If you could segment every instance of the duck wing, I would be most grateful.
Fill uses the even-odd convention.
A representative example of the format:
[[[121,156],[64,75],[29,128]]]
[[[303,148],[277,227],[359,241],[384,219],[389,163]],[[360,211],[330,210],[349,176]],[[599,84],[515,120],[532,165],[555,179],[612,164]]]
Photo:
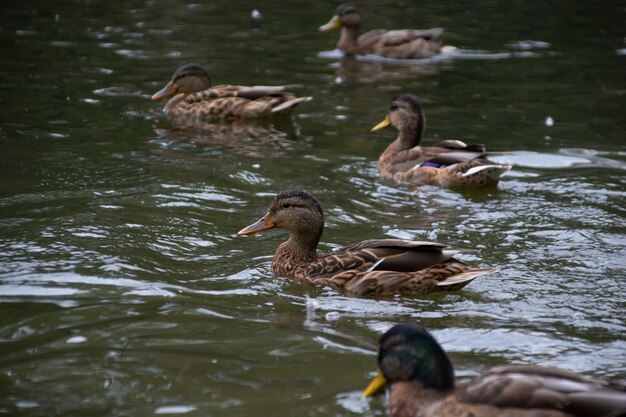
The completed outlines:
[[[294,95],[286,90],[290,87],[297,87],[295,86],[252,86],[230,85],[218,85],[202,91],[195,93],[189,95],[186,100],[190,101],[207,100],[216,98],[235,97],[245,98],[251,100],[256,100],[264,97],[289,96],[293,97]]]
[[[432,265],[450,258],[459,251],[452,251],[444,255],[443,250],[446,246],[437,243],[429,242],[412,241],[397,239],[374,239],[360,242],[318,257],[318,259],[308,265],[305,272],[308,277],[329,277],[347,270],[358,272],[377,270],[387,268],[391,271],[414,271]]]
[[[464,162],[480,159],[486,161],[486,154],[479,152],[473,152],[461,150],[455,151],[442,150],[441,148],[425,148],[424,153],[418,162],[422,164],[425,162],[429,162],[443,166],[448,166]]]
[[[413,148],[396,152],[391,154],[383,155],[384,160],[378,162],[389,168],[385,169],[391,174],[408,172],[425,164],[432,167],[438,168],[469,161],[485,157],[485,152],[462,149],[454,149],[442,147],[425,147],[417,146]]]
[[[428,57],[439,52],[442,44],[439,38],[443,32],[443,28],[431,28],[433,29],[419,30],[407,29],[386,31],[388,30],[379,29],[370,31],[363,34],[358,38],[358,47],[355,52],[359,54],[375,54],[391,58],[407,59]]]
[[[486,152],[486,147],[482,144],[467,144],[462,141],[458,140],[452,140],[448,139],[446,140],[442,140],[430,145],[434,148],[442,148],[452,150],[462,150],[482,153]]]
[[[456,397],[458,401],[477,404],[488,404],[503,408],[514,408],[563,410],[576,416],[599,416],[619,415],[626,410],[626,391],[624,387],[615,385],[610,385],[581,375],[556,368],[527,365],[513,365],[493,368],[471,381],[461,386],[457,389]]]
[[[429,41],[438,40],[444,32],[444,28],[430,28],[432,29],[421,30],[413,29],[391,30],[386,32],[380,36],[380,42],[386,47],[392,47],[412,42],[418,39],[423,39]]]
[[[212,117],[235,118],[240,117],[249,118],[264,117],[289,111],[300,103],[310,101],[313,97],[298,97],[287,91],[290,86],[253,86],[219,85],[197,93],[191,94],[184,98],[182,102],[177,105],[176,111],[182,114],[189,114],[204,117]]]
[[[293,86],[228,86],[230,87],[223,90],[230,93],[234,96],[246,98],[252,100],[256,100],[264,97],[277,96],[293,97],[293,94],[287,91],[288,88]]]
[[[310,276],[331,276],[347,270],[358,272],[364,272],[384,270],[398,272],[405,272],[416,271],[446,261],[461,251],[455,250],[444,250],[446,246],[438,243],[419,241],[411,241],[399,239],[373,239],[360,242],[321,256],[307,267],[306,273]]]
[[[422,241],[411,241],[396,239],[376,239],[361,242],[338,250],[320,258],[308,268],[309,279],[315,282],[343,289],[350,293],[360,295],[374,293],[378,295],[400,293],[422,294],[434,291],[459,289],[478,276],[494,270],[470,267],[454,258],[454,255],[467,250],[446,249],[446,246],[438,243]]]
[[[444,262],[462,251],[458,250],[445,249],[447,246],[439,243],[424,241],[413,241],[398,239],[373,239],[360,242],[356,244],[335,251],[342,257],[348,257],[359,256],[365,258],[374,260],[373,264],[367,266],[369,271],[379,270],[403,272],[410,272],[422,269]]]
[[[411,30],[371,31],[359,37],[357,53],[364,54],[374,54],[390,58],[399,59],[408,59],[427,58],[440,52],[443,44],[439,37],[444,30],[440,28],[436,28],[425,30]]]
[[[380,42],[388,31],[383,29],[375,29],[361,34],[358,38],[358,53],[372,53],[374,46]]]

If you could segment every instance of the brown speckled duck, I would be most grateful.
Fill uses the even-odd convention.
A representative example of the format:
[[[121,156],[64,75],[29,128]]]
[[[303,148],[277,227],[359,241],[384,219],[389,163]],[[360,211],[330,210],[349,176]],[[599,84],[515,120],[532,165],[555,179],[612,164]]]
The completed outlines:
[[[614,417],[626,415],[626,389],[622,386],[603,382],[581,375],[556,368],[530,365],[514,365],[493,367],[478,377],[456,385],[452,363],[440,344],[424,329],[416,324],[401,324],[393,327],[381,337],[378,358],[379,372],[364,392],[364,396],[374,395],[385,387],[390,388],[389,405],[392,417],[497,417]]]
[[[443,28],[435,28],[423,30],[408,29],[391,31],[380,29],[369,31],[359,36],[362,20],[359,12],[353,4],[342,4],[337,8],[336,13],[328,23],[320,27],[321,32],[341,28],[340,38],[336,47],[346,53],[360,55],[373,54],[385,57],[399,59],[413,59],[430,57],[439,53],[456,49],[450,46],[444,47],[440,38],[443,32]]]
[[[174,95],[166,104],[163,110],[169,116],[175,118],[259,118],[279,115],[287,113],[300,103],[310,101],[312,97],[297,97],[293,94],[286,91],[287,86],[249,86],[221,85],[212,87],[208,72],[199,64],[192,63],[183,65],[176,70],[171,79],[163,89],[152,95],[152,100],[159,100]]]
[[[387,115],[382,122],[375,126],[371,131],[377,131],[391,125],[399,131],[399,135],[386,149],[378,159],[378,167],[383,176],[397,181],[453,188],[474,188],[496,186],[502,176],[510,170],[511,166],[496,163],[487,159],[483,145],[469,145],[457,140],[446,140],[435,143],[432,147],[420,147],[426,121],[420,100],[412,94],[404,94],[392,100]]]
[[[423,294],[438,291],[456,290],[465,286],[477,276],[493,272],[493,269],[471,267],[453,257],[464,250],[447,249],[445,245],[430,242],[395,239],[376,239],[363,241],[328,253],[318,253],[317,248],[324,226],[324,218],[322,208],[316,199],[304,191],[284,191],[275,197],[268,211],[261,219],[239,231],[237,235],[248,235],[275,228],[286,229],[290,234],[289,239],[280,244],[274,255],[271,266],[273,274],[290,278],[303,282],[330,286],[352,294],[361,295],[369,294],[386,295],[398,293]]]

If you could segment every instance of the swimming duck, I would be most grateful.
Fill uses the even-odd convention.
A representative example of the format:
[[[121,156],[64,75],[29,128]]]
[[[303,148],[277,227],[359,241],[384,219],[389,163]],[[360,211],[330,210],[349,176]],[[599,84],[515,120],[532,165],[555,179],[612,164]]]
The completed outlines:
[[[335,14],[329,22],[319,28],[320,31],[328,31],[341,28],[341,35],[336,47],[346,53],[360,55],[373,54],[385,57],[399,59],[409,59],[426,58],[445,51],[457,49],[453,47],[444,47],[440,38],[444,30],[440,28],[435,28],[423,30],[409,29],[388,31],[383,29],[371,30],[359,36],[362,21],[360,13],[353,4],[346,3],[338,7]]]
[[[237,235],[248,235],[276,228],[285,229],[290,233],[289,239],[278,246],[272,261],[271,270],[274,275],[291,278],[297,281],[329,286],[352,294],[361,295],[369,294],[384,295],[399,293],[422,294],[438,291],[456,290],[465,286],[477,276],[493,272],[493,269],[472,267],[454,258],[461,250],[448,249],[442,244],[430,242],[395,239],[377,239],[367,240],[327,253],[318,253],[317,248],[324,226],[324,215],[319,202],[306,191],[284,191],[275,196],[267,212],[261,219],[239,231]]]
[[[171,79],[163,89],[151,96],[152,100],[159,100],[174,95],[165,105],[164,112],[174,118],[188,117],[197,118],[257,118],[273,116],[287,113],[300,103],[310,101],[312,97],[298,97],[286,91],[289,86],[248,86],[222,85],[211,87],[210,77],[204,68],[198,64],[193,63],[183,65],[176,70]]]
[[[416,324],[401,324],[393,327],[381,337],[378,358],[379,372],[364,392],[363,396],[371,396],[388,386],[390,390],[389,405],[392,417],[445,417],[470,416],[493,417],[497,416],[520,417],[581,417],[624,416],[626,412],[626,387],[603,382],[581,375],[556,368],[530,365],[514,365],[494,367],[472,380],[456,385],[452,363],[446,353],[436,340],[423,328]]]
[[[498,164],[487,159],[484,145],[469,145],[457,140],[446,140],[435,143],[432,147],[420,147],[426,121],[420,100],[412,94],[405,94],[393,99],[384,120],[371,129],[377,131],[391,125],[399,131],[399,135],[386,149],[378,159],[378,167],[383,176],[397,181],[454,188],[486,187],[497,185],[501,177],[509,171],[512,166]]]

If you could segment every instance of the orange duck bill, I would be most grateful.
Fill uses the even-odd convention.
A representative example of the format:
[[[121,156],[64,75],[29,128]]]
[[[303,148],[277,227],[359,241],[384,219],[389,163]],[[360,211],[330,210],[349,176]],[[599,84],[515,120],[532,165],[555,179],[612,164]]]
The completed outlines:
[[[256,234],[255,233],[271,229],[277,225],[267,217],[269,213],[263,217],[256,222],[240,230],[237,235],[241,236],[245,235]]]
[[[152,101],[153,100],[159,100],[170,96],[176,93],[177,89],[175,85],[171,80],[167,85],[157,92],[151,96]]]

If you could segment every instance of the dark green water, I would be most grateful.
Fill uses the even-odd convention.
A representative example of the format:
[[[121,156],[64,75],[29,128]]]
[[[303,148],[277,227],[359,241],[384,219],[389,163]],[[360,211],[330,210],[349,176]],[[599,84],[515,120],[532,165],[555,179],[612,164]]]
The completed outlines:
[[[386,415],[383,401],[365,402],[358,397],[375,367],[374,347],[380,334],[394,323],[415,319],[429,328],[451,354],[459,375],[472,375],[491,365],[510,362],[554,365],[608,379],[626,380],[625,268],[626,264],[626,53],[622,1],[577,2],[559,1],[398,2],[391,8],[372,0],[359,1],[367,28],[446,27],[448,43],[461,48],[451,59],[406,64],[341,59],[333,49],[338,34],[319,33],[316,28],[330,18],[337,2],[217,2],[132,1],[115,4],[107,1],[43,2],[27,0],[2,5],[0,36],[0,413],[25,416],[258,415]],[[322,250],[373,237],[403,237],[479,249],[466,261],[499,269],[498,273],[478,279],[463,291],[422,297],[356,298],[269,277],[269,261],[284,234],[278,232],[237,239],[236,232],[263,213],[276,191],[302,187],[316,196],[325,208],[327,221]],[[368,130],[382,119],[391,97],[408,91],[423,97],[428,120],[427,139],[457,138],[485,144],[516,165],[497,190],[470,193],[395,184],[379,178],[375,160],[395,134],[390,129],[373,135]],[[316,97],[289,119],[275,124],[218,124],[208,131],[172,128],[149,97],[166,82],[177,65],[194,61],[205,64],[216,83],[305,85],[298,93]],[[264,15],[260,22],[249,17],[255,7]]]

